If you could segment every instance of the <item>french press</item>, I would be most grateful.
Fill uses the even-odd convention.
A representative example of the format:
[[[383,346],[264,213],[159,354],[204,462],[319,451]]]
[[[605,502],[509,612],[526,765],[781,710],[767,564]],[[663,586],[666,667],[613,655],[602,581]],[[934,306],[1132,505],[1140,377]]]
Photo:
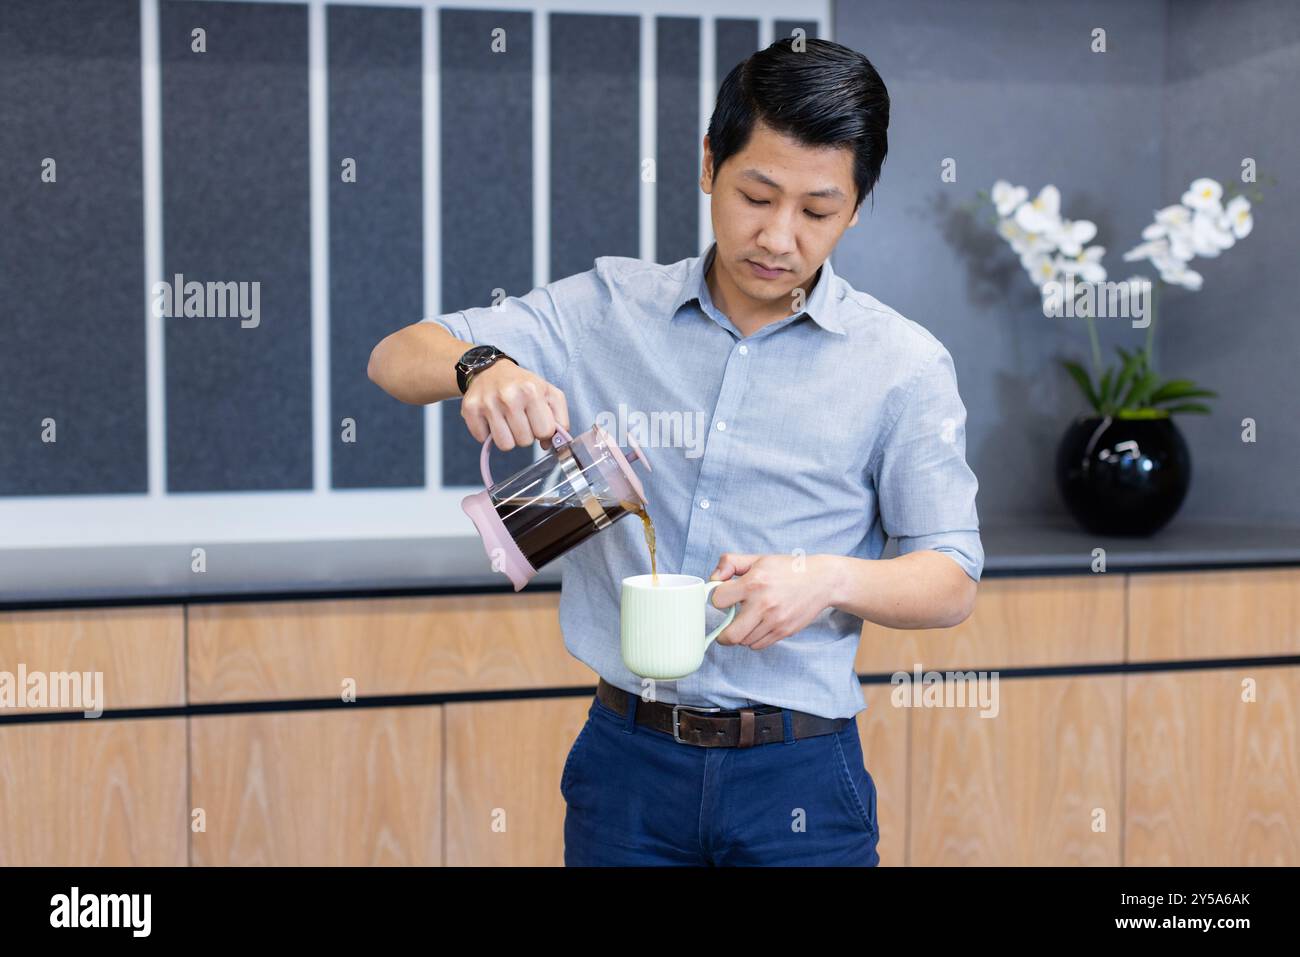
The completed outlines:
[[[496,484],[489,470],[490,435],[483,445],[479,462],[485,490],[466,496],[460,504],[478,531],[495,569],[504,571],[519,592],[542,567],[630,512],[645,512],[648,503],[638,475],[632,470],[630,462],[639,461],[650,471],[650,462],[632,437],[627,438],[632,450],[627,455],[600,425],[575,437],[559,426],[552,440],[552,448],[523,470]]]

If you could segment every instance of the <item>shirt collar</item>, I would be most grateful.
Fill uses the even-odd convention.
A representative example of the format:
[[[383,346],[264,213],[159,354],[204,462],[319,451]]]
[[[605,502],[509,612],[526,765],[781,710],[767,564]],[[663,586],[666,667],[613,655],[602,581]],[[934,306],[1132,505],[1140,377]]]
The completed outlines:
[[[822,266],[816,283],[810,295],[806,297],[803,313],[824,329],[837,334],[845,334],[844,328],[835,312],[830,292],[835,275],[828,257]],[[704,255],[692,259],[676,300],[672,305],[671,317],[676,316],[683,306],[693,301],[702,301],[708,297],[705,277],[716,252],[716,243],[712,243]]]

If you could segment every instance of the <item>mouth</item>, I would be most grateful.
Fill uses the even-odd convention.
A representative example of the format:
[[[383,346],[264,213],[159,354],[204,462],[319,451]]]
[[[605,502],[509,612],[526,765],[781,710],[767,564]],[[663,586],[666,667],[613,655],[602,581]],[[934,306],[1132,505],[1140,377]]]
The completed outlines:
[[[751,259],[746,259],[745,261],[753,273],[760,278],[767,279],[775,279],[791,271],[785,268],[768,266]]]

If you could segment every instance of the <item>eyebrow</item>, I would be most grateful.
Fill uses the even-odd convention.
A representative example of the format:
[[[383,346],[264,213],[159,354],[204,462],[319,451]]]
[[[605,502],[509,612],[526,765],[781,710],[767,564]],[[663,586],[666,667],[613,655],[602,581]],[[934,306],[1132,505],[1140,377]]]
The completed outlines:
[[[759,171],[753,168],[742,171],[742,176],[780,190],[780,185]],[[837,187],[832,186],[824,189],[807,192],[807,196],[819,198],[836,199],[844,198],[844,193]]]

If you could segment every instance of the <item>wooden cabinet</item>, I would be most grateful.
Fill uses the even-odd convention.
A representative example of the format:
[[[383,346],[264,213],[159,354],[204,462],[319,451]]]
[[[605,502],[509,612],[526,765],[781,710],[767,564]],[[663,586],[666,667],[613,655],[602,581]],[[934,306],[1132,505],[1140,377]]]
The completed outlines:
[[[265,602],[0,614],[0,671],[102,671],[108,716],[0,723],[0,864],[558,865],[563,861],[563,805],[558,778],[585,718],[596,676],[566,652],[557,622],[557,593],[515,595]],[[953,630],[909,631],[866,626],[856,658],[869,708],[857,717],[864,758],[877,786],[882,865],[1294,865],[1300,863],[1300,648],[1300,568],[1264,570],[990,579],[983,582],[974,616]],[[901,706],[890,678],[910,681],[917,670],[981,675],[997,709],[986,718],[979,707]],[[162,709],[144,716],[115,716],[134,707]]]

